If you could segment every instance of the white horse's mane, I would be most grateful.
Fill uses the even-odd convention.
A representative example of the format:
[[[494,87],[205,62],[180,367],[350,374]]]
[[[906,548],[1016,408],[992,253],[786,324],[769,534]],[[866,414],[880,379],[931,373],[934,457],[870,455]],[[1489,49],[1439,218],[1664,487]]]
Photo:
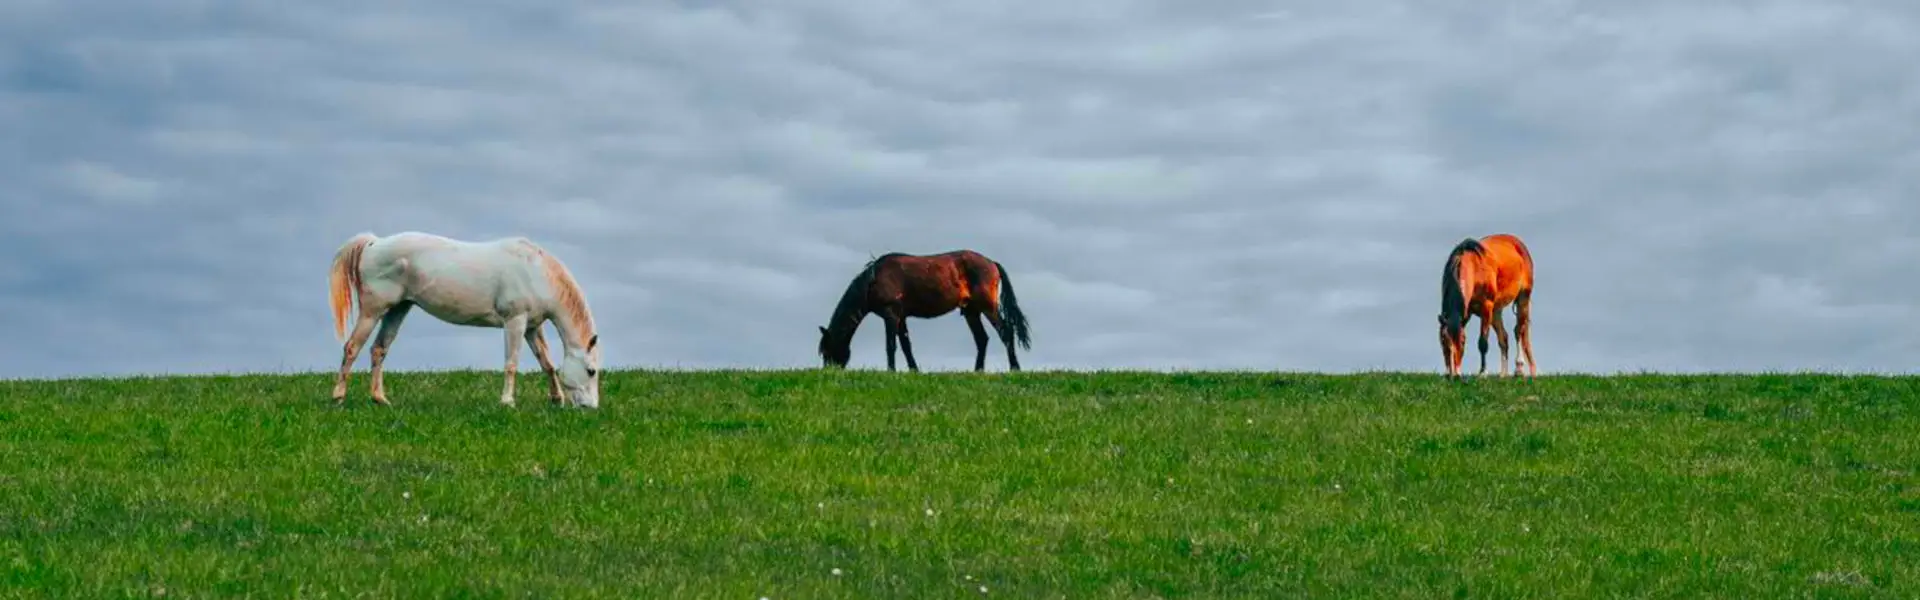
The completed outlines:
[[[569,340],[574,346],[583,348],[596,333],[592,317],[579,286],[565,265],[551,254],[541,250],[541,255],[549,282],[555,294],[555,301],[565,312],[564,318],[568,319],[568,330],[577,339]]]

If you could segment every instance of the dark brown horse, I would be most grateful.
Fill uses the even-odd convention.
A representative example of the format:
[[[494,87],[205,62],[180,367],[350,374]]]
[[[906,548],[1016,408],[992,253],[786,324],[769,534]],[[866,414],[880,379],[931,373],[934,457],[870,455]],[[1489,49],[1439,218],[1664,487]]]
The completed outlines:
[[[980,318],[989,321],[1006,347],[1010,371],[1021,370],[1013,347],[1016,339],[1022,348],[1030,348],[1029,329],[1006,271],[1000,264],[972,250],[958,250],[941,254],[924,256],[890,253],[872,260],[850,283],[821,333],[818,351],[827,366],[845,367],[850,359],[852,338],[863,319],[870,313],[880,315],[887,329],[887,363],[889,371],[895,370],[895,345],[904,352],[909,371],[918,371],[907,329],[907,317],[933,319],[959,308],[970,326],[977,348],[975,371],[984,371],[988,337]]]

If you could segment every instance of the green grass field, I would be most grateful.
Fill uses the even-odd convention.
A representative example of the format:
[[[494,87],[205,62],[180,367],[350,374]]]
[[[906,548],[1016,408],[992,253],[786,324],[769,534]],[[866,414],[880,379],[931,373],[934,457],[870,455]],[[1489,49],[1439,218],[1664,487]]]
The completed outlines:
[[[523,378],[519,408],[498,407],[499,372],[392,374],[393,408],[371,407],[360,372],[346,409],[328,403],[331,375],[0,382],[0,586],[8,597],[514,597],[687,598],[1740,597],[1920,598],[1920,378],[1806,375],[1565,377],[1451,384],[1434,375],[1035,373],[1012,375],[785,372],[610,373],[598,413],[549,407],[539,377]]]

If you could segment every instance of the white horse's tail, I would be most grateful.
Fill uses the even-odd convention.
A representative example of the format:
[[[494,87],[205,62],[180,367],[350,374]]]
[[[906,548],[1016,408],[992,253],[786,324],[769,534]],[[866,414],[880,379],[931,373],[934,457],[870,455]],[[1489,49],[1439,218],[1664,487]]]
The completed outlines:
[[[330,272],[330,297],[336,332],[336,337],[344,341],[346,336],[346,320],[355,295],[361,287],[360,263],[364,248],[378,238],[370,232],[365,232],[351,238],[337,250]]]

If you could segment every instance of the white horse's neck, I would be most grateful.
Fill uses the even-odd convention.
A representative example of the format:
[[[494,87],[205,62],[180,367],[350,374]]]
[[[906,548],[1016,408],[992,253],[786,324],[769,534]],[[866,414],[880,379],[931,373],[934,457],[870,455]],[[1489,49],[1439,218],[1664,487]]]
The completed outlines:
[[[545,270],[552,296],[549,300],[555,326],[561,335],[562,344],[569,350],[584,350],[589,341],[596,333],[594,323],[583,294],[565,266],[556,259],[543,252]]]
[[[562,303],[555,307],[552,321],[560,335],[561,342],[566,349],[584,351],[588,339],[595,334],[590,316],[576,315]]]

